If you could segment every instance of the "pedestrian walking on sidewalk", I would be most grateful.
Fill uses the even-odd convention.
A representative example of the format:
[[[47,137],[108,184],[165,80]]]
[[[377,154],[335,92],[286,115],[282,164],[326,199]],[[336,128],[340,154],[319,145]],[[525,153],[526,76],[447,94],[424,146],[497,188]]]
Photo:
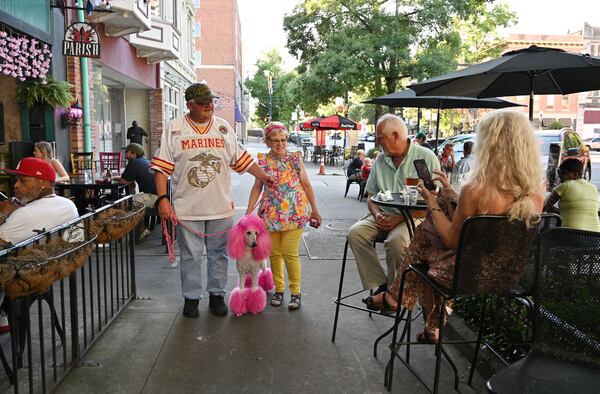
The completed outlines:
[[[136,143],[142,145],[143,143],[143,137],[144,137],[148,138],[148,134],[143,128],[139,127],[137,121],[134,120],[132,123],[132,127],[128,128],[126,136],[126,138],[130,140],[130,143]]]
[[[309,220],[312,226],[319,227],[322,220],[317,208],[313,190],[304,167],[302,156],[302,152],[287,152],[288,133],[284,125],[278,122],[271,122],[265,127],[263,133],[266,144],[270,149],[267,154],[258,153],[258,165],[268,174],[274,176],[274,185],[265,187],[261,180],[256,180],[251,191],[246,214],[252,213],[259,199],[258,216],[262,218],[271,237],[272,247],[270,258],[271,266],[276,289],[271,301],[271,306],[280,306],[283,301],[283,295],[285,287],[285,280],[283,266],[285,262],[291,295],[288,307],[291,311],[301,308],[301,265],[298,251],[304,227]]]
[[[249,154],[236,140],[235,132],[225,120],[214,116],[213,94],[207,84],[197,83],[189,86],[184,93],[190,114],[171,120],[162,136],[158,155],[153,159],[151,168],[156,171],[155,180],[158,197],[156,203],[162,220],[168,220],[176,213],[178,224],[176,229],[181,255],[180,265],[182,293],[185,300],[183,315],[187,317],[198,317],[198,301],[202,295],[202,257],[205,245],[207,252],[207,289],[209,293],[209,308],[214,315],[227,316],[227,307],[224,300],[228,261],[226,250],[227,231],[231,228],[234,209],[229,168],[240,174],[248,172],[257,178],[259,183],[272,183],[272,179],[257,165]],[[167,176],[172,176],[172,204],[167,198]]]

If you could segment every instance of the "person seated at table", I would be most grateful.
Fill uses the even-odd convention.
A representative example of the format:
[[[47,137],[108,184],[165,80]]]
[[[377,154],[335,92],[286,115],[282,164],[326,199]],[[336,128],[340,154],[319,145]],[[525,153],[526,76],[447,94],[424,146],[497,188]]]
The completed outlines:
[[[155,177],[154,173],[149,171],[151,165],[150,161],[146,158],[144,149],[139,143],[131,143],[125,147],[125,157],[128,162],[121,176],[115,178],[119,183],[129,185],[132,190],[137,182],[139,192],[133,196],[133,200],[140,202],[149,207],[153,207],[157,199],[157,194],[156,190]],[[148,223],[146,223],[146,227],[140,235],[140,239],[148,235],[150,232],[147,227]]]
[[[363,164],[363,161],[365,157],[365,151],[361,149],[357,150],[356,157],[352,160],[347,169],[347,173],[348,179],[356,180],[359,181],[361,177],[361,168]]]
[[[366,157],[363,162],[363,164],[361,168],[361,179],[364,183],[368,180],[372,167],[373,162],[371,158]]]
[[[0,244],[5,245],[18,243],[35,235],[42,229],[49,230],[77,217],[78,213],[76,206],[71,200],[54,194],[54,185],[56,177],[55,169],[46,160],[30,157],[21,160],[15,170],[1,169],[16,175],[16,181],[14,186],[15,198],[0,202]]]
[[[562,162],[559,167],[559,175],[561,183],[553,189],[546,199],[545,206],[546,211],[551,212],[559,213],[561,217],[561,226],[575,228],[590,231],[600,231],[600,222],[598,216],[599,203],[598,196],[598,191],[595,185],[583,179],[582,180],[583,168],[583,164],[580,160],[574,159],[567,159]],[[559,207],[554,207],[558,201]]]
[[[442,171],[434,171],[444,187],[437,196],[426,189],[419,180],[418,190],[428,205],[428,215],[425,220],[416,230],[400,269],[388,291],[363,300],[371,310],[396,310],[402,274],[411,263],[428,263],[428,275],[444,286],[451,287],[453,278],[455,258],[462,226],[468,217],[480,214],[508,215],[512,219],[524,221],[529,228],[539,222],[544,202],[544,188],[541,171],[540,150],[530,123],[524,114],[503,110],[487,114],[479,124],[478,142],[475,148],[476,162],[471,176],[461,188],[457,207],[452,209],[451,201],[458,197]],[[417,300],[422,307],[425,320],[425,330],[417,336],[418,341],[434,343],[438,340],[439,329],[438,324],[440,300],[435,297],[431,288],[424,284],[413,272],[406,276],[404,292],[402,296],[402,306],[409,309],[414,307]],[[490,259],[489,264],[495,263]]]
[[[52,166],[55,170],[56,176],[55,182],[68,182],[70,178],[64,167],[60,161],[53,157],[53,150],[52,145],[48,142],[44,141],[40,141],[34,144],[34,149],[33,153],[34,157],[48,161]]]
[[[379,206],[368,198],[367,203],[369,214],[360,220],[351,227],[347,235],[347,239],[353,252],[364,289],[377,289],[382,292],[394,278],[396,269],[401,262],[401,257],[409,243],[409,233],[401,212],[397,209]],[[398,116],[391,114],[385,114],[379,120],[376,127],[376,135],[383,152],[374,163],[365,188],[369,195],[375,195],[379,192],[389,191],[396,193],[404,190],[406,178],[418,178],[413,162],[416,159],[424,159],[430,169],[439,169],[439,162],[434,152],[410,141],[404,121]],[[384,247],[386,251],[386,260],[387,270],[381,267],[373,241],[385,237]]]
[[[423,132],[418,132],[415,137],[415,142],[422,146],[427,148],[433,151],[433,147],[427,142],[427,137],[425,133]]]
[[[15,198],[10,199],[0,202],[0,248],[8,247],[32,237],[43,231],[51,229],[78,217],[78,212],[73,202],[68,199],[54,194],[54,184],[56,177],[55,168],[46,160],[39,158],[28,157],[20,160],[16,170],[0,169],[17,175],[14,187]],[[0,333],[9,331],[8,319],[4,313],[0,311]],[[4,297],[4,293],[0,293],[0,305]]]
[[[463,146],[463,156],[456,164],[452,172],[451,179],[451,184],[459,184],[459,185],[463,183],[467,175],[471,170],[473,163],[474,158],[472,154],[473,145],[473,141],[466,141]]]
[[[452,142],[444,145],[443,151],[439,154],[439,159],[442,170],[447,174],[451,174],[454,168],[455,164],[454,152],[454,148]]]

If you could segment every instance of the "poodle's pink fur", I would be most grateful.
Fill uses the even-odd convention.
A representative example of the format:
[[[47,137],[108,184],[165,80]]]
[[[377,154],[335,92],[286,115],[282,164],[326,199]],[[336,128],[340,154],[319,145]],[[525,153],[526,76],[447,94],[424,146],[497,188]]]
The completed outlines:
[[[239,221],[237,225],[233,226],[228,233],[228,238],[227,251],[229,256],[235,259],[243,259],[246,248],[245,232],[251,229],[259,231],[257,239],[257,246],[251,249],[254,260],[258,261],[266,259],[269,256],[271,248],[271,243],[270,236],[264,226],[262,219],[255,215],[246,215]]]
[[[238,286],[232,291],[229,301],[229,305],[234,315],[239,316],[249,312],[255,314],[260,313],[266,306],[266,292],[274,288],[274,283],[271,271],[267,266],[266,260],[270,252],[270,237],[263,224],[262,220],[256,215],[247,215],[240,220],[238,224],[229,231],[228,236],[227,250],[230,257],[235,258],[239,275]]]

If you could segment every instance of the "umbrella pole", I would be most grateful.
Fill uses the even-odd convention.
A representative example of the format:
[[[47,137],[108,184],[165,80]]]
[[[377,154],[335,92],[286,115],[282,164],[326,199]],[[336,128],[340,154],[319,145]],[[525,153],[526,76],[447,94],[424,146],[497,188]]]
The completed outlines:
[[[440,117],[441,99],[439,105],[438,103],[437,116],[436,124],[435,139],[435,147],[434,151],[437,156],[438,152],[438,139],[439,131]]]
[[[420,130],[420,124],[422,112],[421,114],[421,107],[417,108],[417,129],[415,134],[419,132]]]
[[[530,87],[529,108],[529,118],[530,122],[533,122],[533,115],[534,95],[534,84],[535,74],[532,72],[530,72]],[[542,125],[540,123],[540,130],[542,129]]]

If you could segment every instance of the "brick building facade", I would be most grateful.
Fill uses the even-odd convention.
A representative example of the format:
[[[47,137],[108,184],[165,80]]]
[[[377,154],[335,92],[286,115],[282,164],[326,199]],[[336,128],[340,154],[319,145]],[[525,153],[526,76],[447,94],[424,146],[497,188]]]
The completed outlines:
[[[237,0],[202,0],[196,10],[196,22],[200,27],[200,34],[196,37],[195,46],[197,54],[196,74],[198,81],[206,81],[213,91],[220,98],[216,100],[216,115],[225,119],[235,128],[236,132],[240,138],[245,138],[245,122],[240,112],[243,105],[242,48],[241,26]]]

